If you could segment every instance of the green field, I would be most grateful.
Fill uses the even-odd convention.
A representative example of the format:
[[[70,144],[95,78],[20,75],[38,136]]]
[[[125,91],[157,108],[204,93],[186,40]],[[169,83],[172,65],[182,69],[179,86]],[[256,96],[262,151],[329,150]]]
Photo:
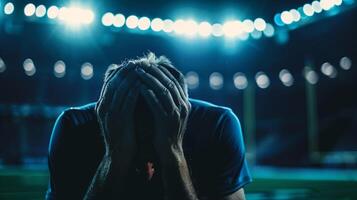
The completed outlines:
[[[279,200],[292,199],[311,199],[324,200],[328,199],[357,200],[357,181],[350,178],[355,176],[345,173],[344,177],[337,176],[335,172],[316,174],[310,172],[303,174],[290,172],[290,174],[276,172],[275,174],[270,172],[265,173],[264,171],[259,173],[265,174],[269,173],[269,177],[265,176],[262,176],[254,178],[254,182],[245,187],[247,199],[251,200],[262,199],[275,199]],[[46,189],[48,181],[48,172],[44,170],[4,169],[0,171],[0,199],[3,200],[27,200],[43,199]]]

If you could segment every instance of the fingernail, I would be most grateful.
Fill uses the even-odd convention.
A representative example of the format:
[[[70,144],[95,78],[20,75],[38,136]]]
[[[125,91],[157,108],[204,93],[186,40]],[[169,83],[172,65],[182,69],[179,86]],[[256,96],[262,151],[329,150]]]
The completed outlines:
[[[145,72],[141,67],[137,67],[136,70],[139,74],[144,74]]]

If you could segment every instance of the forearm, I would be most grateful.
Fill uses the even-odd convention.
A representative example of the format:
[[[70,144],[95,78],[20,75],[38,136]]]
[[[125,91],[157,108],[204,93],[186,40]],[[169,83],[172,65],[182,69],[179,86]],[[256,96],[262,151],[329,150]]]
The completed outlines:
[[[170,150],[166,156],[165,161],[162,161],[162,176],[164,185],[165,193],[165,199],[172,200],[178,199],[181,200],[197,200],[198,198],[193,185],[191,179],[188,168],[182,149],[178,150]]]
[[[122,159],[123,162],[121,162],[113,156],[105,155],[102,160],[94,176],[85,196],[84,199],[88,200],[101,199],[119,199],[123,196],[125,180],[129,167],[128,162],[124,161],[126,159]]]

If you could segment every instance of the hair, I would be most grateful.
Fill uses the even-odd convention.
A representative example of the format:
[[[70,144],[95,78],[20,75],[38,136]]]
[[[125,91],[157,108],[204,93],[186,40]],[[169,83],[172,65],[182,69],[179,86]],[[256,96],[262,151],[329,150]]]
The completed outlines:
[[[119,65],[113,64],[108,67],[105,73],[104,82],[105,84],[108,80],[109,82],[110,77],[116,73],[120,68],[128,66],[128,64],[132,64],[140,66],[150,66],[152,67],[159,66],[163,67],[168,70],[177,81],[180,85],[186,94],[187,94],[187,87],[183,74],[175,67],[173,65],[169,59],[167,57],[163,56],[157,57],[154,53],[150,52],[143,56],[135,59],[132,59],[124,61]]]

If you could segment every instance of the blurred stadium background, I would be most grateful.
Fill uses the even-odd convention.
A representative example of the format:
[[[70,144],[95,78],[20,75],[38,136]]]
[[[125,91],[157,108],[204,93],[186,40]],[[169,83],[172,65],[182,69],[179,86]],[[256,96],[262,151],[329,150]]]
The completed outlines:
[[[162,0],[144,1],[36,1],[6,1],[0,0],[0,199],[43,199],[48,180],[46,153],[51,130],[56,118],[64,108],[95,101],[98,97],[105,69],[110,65],[119,63],[126,58],[133,58],[149,51],[166,55],[185,75],[192,97],[231,107],[241,120],[250,164],[254,180],[246,189],[247,199],[357,199],[357,71],[353,63],[357,62],[357,16],[355,0],[245,1],[224,0],[220,1],[166,1]]]

